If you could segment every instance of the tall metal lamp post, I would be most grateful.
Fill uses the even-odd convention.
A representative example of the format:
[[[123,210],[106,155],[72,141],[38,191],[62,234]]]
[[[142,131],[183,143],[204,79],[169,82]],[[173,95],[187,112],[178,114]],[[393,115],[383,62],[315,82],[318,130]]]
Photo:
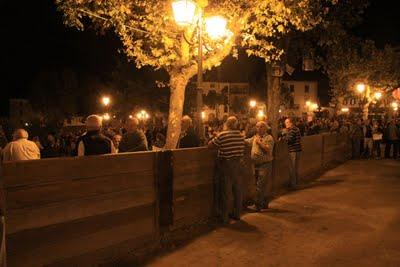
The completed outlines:
[[[190,0],[174,0],[172,3],[172,7],[175,21],[178,25],[184,28],[193,27],[197,30],[198,48],[198,56],[197,61],[198,67],[197,80],[196,117],[198,124],[198,133],[201,138],[204,138],[204,128],[202,124],[202,118],[201,114],[203,105],[203,92],[202,88],[203,82],[203,41],[204,27],[206,32],[211,39],[218,39],[226,35],[226,31],[227,21],[223,17],[217,16],[206,18],[204,18],[203,10],[207,5],[207,0],[201,0],[196,2],[196,3]],[[194,21],[196,17],[197,21]]]

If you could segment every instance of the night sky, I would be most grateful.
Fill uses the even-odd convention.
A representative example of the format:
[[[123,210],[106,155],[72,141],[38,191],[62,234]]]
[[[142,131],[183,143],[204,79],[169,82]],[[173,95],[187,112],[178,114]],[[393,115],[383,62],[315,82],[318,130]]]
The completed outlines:
[[[92,30],[80,32],[75,29],[67,28],[62,24],[62,17],[51,0],[26,1],[2,1],[0,8],[1,12],[0,22],[2,40],[1,44],[2,50],[0,56],[3,68],[1,87],[1,114],[5,114],[8,108],[8,99],[14,97],[26,98],[33,80],[42,70],[72,69],[80,75],[94,75],[101,76],[112,71],[116,63],[116,58],[121,57],[118,53],[119,42],[110,34],[103,36],[96,35]],[[374,0],[366,12],[364,22],[357,30],[358,35],[375,40],[380,47],[388,43],[395,44],[400,44],[400,23],[397,10],[390,1]],[[224,80],[234,79],[243,67],[249,69],[247,76],[257,74],[257,65],[251,65],[248,60],[237,62],[229,59],[223,67]],[[132,75],[138,73],[132,66]]]

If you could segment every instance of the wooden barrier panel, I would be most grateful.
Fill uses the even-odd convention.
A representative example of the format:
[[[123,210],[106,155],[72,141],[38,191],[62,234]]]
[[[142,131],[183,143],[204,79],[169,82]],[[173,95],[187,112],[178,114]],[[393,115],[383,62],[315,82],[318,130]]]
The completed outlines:
[[[322,168],[322,162],[323,144],[322,135],[315,135],[313,136],[307,136],[302,138],[302,151],[299,164],[299,177],[304,178],[308,176],[319,172]]]
[[[173,214],[174,212],[173,228],[178,228],[183,226],[192,225],[201,220],[206,219],[211,217],[213,213],[213,203],[214,199],[213,186],[213,179],[215,167],[215,152],[205,148],[196,148],[194,149],[184,149],[172,151],[173,155]]]
[[[74,158],[68,158],[5,163],[3,167],[4,190],[6,195],[7,255],[8,266],[25,266],[58,265],[64,263],[78,266],[82,259],[88,260],[93,264],[125,257],[134,249],[146,243],[150,243],[156,239],[158,231],[155,178],[155,153],[140,153]]]
[[[273,190],[276,191],[282,188],[283,187],[287,187],[288,184],[290,179],[289,174],[289,164],[290,164],[288,148],[287,144],[284,142],[277,142],[275,145],[275,154],[273,166]]]

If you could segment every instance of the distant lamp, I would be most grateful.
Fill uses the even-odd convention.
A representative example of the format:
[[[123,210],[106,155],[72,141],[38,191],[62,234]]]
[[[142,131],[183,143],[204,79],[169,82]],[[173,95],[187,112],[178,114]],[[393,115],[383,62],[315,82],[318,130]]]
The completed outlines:
[[[249,105],[251,108],[255,108],[257,104],[257,101],[255,100],[251,100],[250,102],[249,100]]]
[[[102,98],[102,102],[104,106],[108,106],[109,105],[111,101],[110,97],[106,96],[105,96],[103,97]]]
[[[107,113],[106,112],[103,116],[103,118],[106,122],[107,121],[111,119],[111,116]]]
[[[261,119],[265,116],[265,114],[263,110],[259,110],[257,116],[260,120]]]
[[[341,109],[341,112],[344,113],[348,113],[349,112],[349,108],[345,107]]]
[[[227,27],[226,29],[227,24],[227,20],[224,18],[220,16],[212,16],[214,17],[206,18],[205,21],[205,25],[207,34],[213,39],[219,39],[223,37],[227,34]]]
[[[189,0],[176,0],[172,2],[172,6],[175,22],[180,26],[187,26],[193,23],[194,17],[195,15],[196,5],[193,1]]]
[[[134,117],[131,115],[129,115],[129,119],[132,119]]]
[[[311,104],[311,101],[306,101],[306,103],[305,103],[308,108]]]
[[[311,109],[317,110],[319,108],[318,104],[314,103],[313,103],[311,107],[313,108]]]
[[[392,104],[391,104],[393,109],[396,111],[398,108],[398,103],[396,102],[392,102]]]
[[[149,119],[150,116],[149,115],[145,110],[141,110],[138,114],[137,112],[137,118],[141,120],[145,120]]]
[[[357,84],[356,88],[359,93],[363,93],[364,92],[366,88],[365,84],[361,83],[360,83],[358,84]]]
[[[201,115],[202,120],[205,120],[206,119],[206,115],[204,111],[203,112],[202,110]]]
[[[378,100],[382,98],[382,93],[380,92],[375,92],[374,95],[375,99]]]

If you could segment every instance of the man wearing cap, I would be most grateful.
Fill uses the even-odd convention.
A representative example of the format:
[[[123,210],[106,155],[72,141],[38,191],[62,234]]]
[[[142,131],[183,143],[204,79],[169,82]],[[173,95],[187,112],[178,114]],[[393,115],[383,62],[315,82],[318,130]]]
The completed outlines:
[[[111,140],[100,132],[102,127],[102,117],[95,115],[90,115],[86,120],[86,124],[87,132],[79,138],[77,143],[78,149],[78,156],[102,155],[103,154],[112,154],[116,153],[115,148]]]
[[[6,145],[2,152],[3,160],[4,162],[9,161],[31,160],[40,159],[40,151],[37,145],[33,142],[28,140],[29,135],[27,131],[23,129],[17,129],[13,134],[13,141]]]
[[[253,165],[254,173],[256,181],[256,192],[255,205],[254,207],[256,211],[260,211],[268,206],[268,201],[266,193],[266,186],[268,179],[270,179],[272,171],[273,152],[274,146],[274,140],[272,135],[268,134],[268,128],[267,124],[263,121],[259,121],[256,125],[256,135],[251,138],[246,139],[246,144],[251,146],[251,160]]]

